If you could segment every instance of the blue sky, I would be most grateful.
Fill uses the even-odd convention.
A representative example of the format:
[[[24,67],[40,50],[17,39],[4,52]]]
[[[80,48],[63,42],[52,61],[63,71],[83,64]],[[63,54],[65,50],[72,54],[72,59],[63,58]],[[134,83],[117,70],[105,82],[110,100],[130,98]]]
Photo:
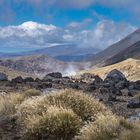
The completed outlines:
[[[81,21],[85,19],[85,18],[89,18],[93,20],[93,24],[100,20],[100,18],[109,19],[113,20],[117,22],[125,22],[129,23],[133,25],[139,26],[140,20],[139,18],[140,14],[140,9],[139,11],[140,4],[139,0],[86,0],[71,0],[69,3],[68,0],[0,0],[0,25],[4,26],[11,25],[17,25],[22,23],[26,21],[35,21],[40,23],[51,24],[49,23],[59,26],[66,26],[69,22],[74,21]]]
[[[58,33],[58,28],[61,28],[61,34],[63,31],[66,37],[66,30],[70,31],[69,37],[76,34],[79,35],[82,31],[86,30],[87,31],[91,31],[87,36],[89,36],[93,39],[97,38],[91,36],[96,34],[96,30],[98,30],[100,23],[104,24],[103,31],[103,35],[110,37],[100,44],[96,43],[100,47],[105,41],[105,45],[109,45],[112,43],[117,41],[133,31],[140,26],[140,4],[139,0],[69,0],[12,0],[0,0],[0,24],[1,28],[0,33],[1,34],[0,39],[0,44],[1,46],[0,51],[13,51],[17,50],[20,51],[27,50],[31,50],[33,46],[32,41],[28,40],[24,45],[25,39],[24,41],[20,39],[15,38],[15,27],[13,30],[12,26],[17,27],[29,21],[39,24],[52,25],[56,26]],[[18,39],[17,44],[23,43],[23,45],[19,47],[10,45],[9,44],[5,45],[4,40],[5,42],[7,35],[4,39],[2,36],[5,31],[9,31],[9,28],[11,32],[13,32],[10,37],[11,41],[14,45],[17,43],[14,41]],[[62,41],[60,38],[57,42],[53,37],[54,42],[50,41],[53,43],[60,43],[60,39],[62,43],[71,43],[75,42],[78,44],[75,40],[71,40],[71,42],[67,41]],[[113,29],[112,34],[106,33],[108,28],[106,24],[110,24]],[[124,32],[118,36],[119,32],[122,32],[122,27],[125,27]],[[117,34],[117,37],[110,38],[113,34]],[[39,48],[36,43],[34,49]],[[110,40],[110,43],[106,43],[107,40]],[[39,38],[44,39],[44,35]],[[48,45],[44,45],[41,47],[45,47]],[[90,40],[85,40],[86,43]],[[46,44],[51,43],[46,41]],[[50,35],[49,38],[53,38]],[[45,36],[49,34],[46,33]],[[17,30],[19,31],[19,27]],[[11,26],[8,28],[6,27]],[[92,45],[87,44],[90,46]],[[92,31],[92,35],[91,34]]]

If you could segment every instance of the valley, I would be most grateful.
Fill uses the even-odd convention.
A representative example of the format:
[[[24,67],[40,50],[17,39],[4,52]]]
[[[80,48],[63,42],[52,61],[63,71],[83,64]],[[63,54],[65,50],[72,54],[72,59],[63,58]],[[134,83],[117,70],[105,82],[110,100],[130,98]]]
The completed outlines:
[[[140,140],[140,18],[140,0],[0,0],[0,140]]]

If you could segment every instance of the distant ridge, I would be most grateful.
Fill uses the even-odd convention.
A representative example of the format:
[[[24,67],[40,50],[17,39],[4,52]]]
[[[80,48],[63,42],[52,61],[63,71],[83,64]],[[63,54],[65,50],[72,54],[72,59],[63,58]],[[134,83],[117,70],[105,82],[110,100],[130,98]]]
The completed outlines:
[[[114,57],[120,54],[122,54],[122,56],[125,56],[125,50],[127,50],[130,46],[131,48],[131,50],[128,52],[126,53],[130,53],[132,50],[132,48],[133,46],[135,50],[136,49],[139,47],[140,35],[140,29],[137,29],[137,30],[126,37],[120,41],[112,45],[103,51],[99,53],[98,53],[92,57],[90,57],[86,60],[89,61],[91,61],[93,65],[103,66],[109,64],[116,63],[114,62],[110,63],[106,63],[106,61],[108,61],[112,59]],[[127,57],[123,57],[120,61],[126,59],[127,59]],[[119,60],[114,60],[117,62],[119,62]]]

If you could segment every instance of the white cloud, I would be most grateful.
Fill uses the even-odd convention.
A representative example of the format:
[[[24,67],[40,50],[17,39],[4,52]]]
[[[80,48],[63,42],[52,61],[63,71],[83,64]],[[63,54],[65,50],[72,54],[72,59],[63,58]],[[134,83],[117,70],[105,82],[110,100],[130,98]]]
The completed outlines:
[[[99,49],[103,49],[107,47],[117,41],[118,41],[127,35],[135,30],[136,28],[128,24],[120,23],[116,23],[112,21],[107,20],[103,20],[99,22],[98,22],[96,26],[93,29],[89,30],[82,30],[84,29],[79,30],[75,30],[75,28],[69,28],[69,25],[65,28],[60,28],[53,25],[49,25],[41,24],[33,22],[26,22],[18,26],[13,26],[1,27],[0,30],[0,45],[4,47],[8,47],[27,48],[38,48],[49,47],[53,45],[54,44],[67,44],[65,43],[76,44],[80,47],[91,47]],[[79,24],[77,23],[76,27]]]

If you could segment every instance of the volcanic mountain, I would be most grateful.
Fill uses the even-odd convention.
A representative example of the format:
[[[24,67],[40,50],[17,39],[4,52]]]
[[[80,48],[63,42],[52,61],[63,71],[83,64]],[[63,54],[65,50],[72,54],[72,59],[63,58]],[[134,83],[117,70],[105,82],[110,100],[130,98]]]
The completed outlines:
[[[112,64],[119,62],[128,58],[139,58],[140,50],[140,29],[137,29],[137,30],[120,41],[112,45],[103,51],[99,53],[98,53],[92,57],[90,57],[89,56],[88,61],[91,61],[94,67],[95,65],[102,66]]]

